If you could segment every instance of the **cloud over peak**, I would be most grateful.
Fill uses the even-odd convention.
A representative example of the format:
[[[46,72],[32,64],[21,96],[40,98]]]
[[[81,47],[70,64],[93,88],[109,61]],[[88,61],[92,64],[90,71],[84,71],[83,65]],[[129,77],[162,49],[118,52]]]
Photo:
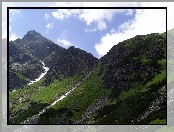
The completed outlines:
[[[111,31],[101,38],[100,42],[96,43],[94,47],[99,55],[99,57],[101,57],[107,53],[113,46],[118,44],[118,43],[130,38],[131,38],[137,35],[143,35],[151,33],[162,33],[166,31],[166,10],[164,9],[137,9],[136,12],[134,19],[127,21],[119,26],[119,30],[117,31],[116,32],[113,28]]]
[[[63,47],[67,47],[72,45],[71,42],[67,41],[69,40],[63,39],[58,39],[57,42],[62,44]]]

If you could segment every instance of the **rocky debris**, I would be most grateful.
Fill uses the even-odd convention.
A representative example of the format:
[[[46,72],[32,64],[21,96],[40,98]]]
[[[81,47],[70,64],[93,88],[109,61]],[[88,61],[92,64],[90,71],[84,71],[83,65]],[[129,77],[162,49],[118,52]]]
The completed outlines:
[[[19,124],[37,124],[37,120],[40,114],[37,114],[33,116],[28,118],[24,121]]]
[[[46,78],[45,82],[44,82],[46,86],[50,84],[53,80],[57,79],[61,80],[63,76],[63,78],[65,78],[70,77],[78,73],[84,73],[88,72],[92,70],[96,67],[98,59],[93,56],[92,54],[88,53],[87,52],[75,47],[72,46],[67,49],[68,50],[62,51],[60,55],[50,56],[51,60],[55,60],[52,62],[52,66],[50,66],[50,70],[48,72],[46,76]],[[48,60],[47,59],[45,63],[47,63]]]
[[[20,65],[22,64],[16,63],[12,63],[9,67],[10,69],[19,70],[20,71],[22,66]]]
[[[108,102],[108,98],[104,95],[102,95],[102,96],[94,100],[94,101],[87,109],[85,113],[84,115],[83,113],[81,120],[78,121],[73,124],[85,124],[92,114],[94,113],[105,106],[105,104],[106,106]]]
[[[158,93],[160,93],[160,97],[154,100],[151,104],[147,110],[145,110],[145,112],[140,116],[136,119],[131,121],[133,122],[132,123],[136,122],[134,123],[136,123],[144,119],[145,118],[147,118],[151,113],[160,109],[162,107],[158,106],[165,101],[167,101],[165,99],[167,95],[166,94],[166,86],[162,87],[159,91],[158,89]]]

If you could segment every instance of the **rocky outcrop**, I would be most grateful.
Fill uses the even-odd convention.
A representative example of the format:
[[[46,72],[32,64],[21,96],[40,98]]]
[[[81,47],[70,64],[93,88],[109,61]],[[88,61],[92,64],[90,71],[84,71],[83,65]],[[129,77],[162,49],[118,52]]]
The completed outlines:
[[[56,57],[52,56],[53,57],[52,60],[54,60],[54,64],[52,61],[52,65],[46,76],[45,85],[47,85],[53,81],[55,79],[59,79],[60,81],[63,77],[64,78],[70,77],[78,73],[87,73],[91,71],[96,67],[98,61],[99,60],[92,55],[93,54],[87,53],[87,52],[73,46],[71,46],[66,50],[62,52],[58,55]]]
[[[86,114],[83,114],[81,119],[75,123],[73,124],[86,124],[91,115],[93,114],[100,109],[102,109],[106,104],[107,106],[108,100],[107,96],[104,95],[100,97],[94,100],[94,101],[87,109],[85,113]]]
[[[159,90],[158,91],[159,95],[160,94],[159,98],[155,99],[149,106],[142,115],[137,118],[138,119],[132,120],[132,123],[136,122],[134,123],[136,123],[144,119],[145,118],[146,118],[152,113],[161,109],[160,103],[161,104],[166,102],[166,95],[167,97],[166,92],[166,86],[163,87]]]

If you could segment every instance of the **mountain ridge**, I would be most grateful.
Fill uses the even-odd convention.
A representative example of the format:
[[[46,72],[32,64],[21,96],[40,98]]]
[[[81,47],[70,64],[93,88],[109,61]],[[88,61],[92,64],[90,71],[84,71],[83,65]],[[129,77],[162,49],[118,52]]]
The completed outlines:
[[[29,76],[24,75],[24,78],[29,78],[26,80],[31,80],[38,77],[43,71],[42,65],[40,61],[38,60],[40,60],[44,61],[45,65],[51,68],[50,69],[48,73],[49,75],[50,73],[51,75],[50,70],[57,71],[59,70],[57,66],[55,70],[51,67],[58,61],[62,61],[66,58],[63,57],[70,56],[77,56],[73,58],[77,58],[79,56],[75,54],[78,53],[79,55],[86,56],[87,61],[84,61],[88,63],[84,63],[84,68],[87,64],[87,66],[91,67],[91,64],[96,63],[97,58],[95,58],[92,54],[78,48],[76,48],[72,46],[67,49],[65,49],[62,47],[56,44],[50,40],[44,37],[39,33],[34,30],[32,30],[27,32],[27,33],[22,39],[18,39],[14,41],[10,41],[9,44],[9,55],[10,59],[9,63],[10,69],[11,67],[13,71],[15,65],[19,67],[22,67],[22,69],[27,68],[25,64],[27,63],[31,65],[35,69],[34,72],[35,72],[34,76],[29,77]],[[10,80],[14,80],[11,78],[16,78],[18,81],[16,74],[12,71],[11,70],[10,75]],[[66,65],[67,68],[71,65],[67,61],[63,63],[59,63],[59,65]],[[22,81],[21,79],[19,80],[23,82],[23,84],[27,84],[29,82],[27,81]],[[37,63],[38,63],[38,67],[36,67],[32,64]],[[30,70],[26,72],[30,72],[34,71],[28,66]],[[79,60],[81,59],[75,60],[77,59],[71,61],[81,61]],[[69,73],[70,74],[70,71],[67,72],[66,77]],[[13,89],[12,87],[16,84],[14,83],[13,82],[14,85],[9,89]],[[71,69],[75,69],[75,67],[71,67]],[[84,70],[83,69],[83,68],[79,70],[76,71]],[[38,70],[37,72],[36,70],[37,68]],[[52,76],[54,79],[54,74],[53,76]],[[20,85],[16,85],[19,87]],[[71,73],[72,74],[74,74],[75,73]],[[13,77],[11,77],[12,74]],[[12,84],[11,81],[10,84]],[[25,86],[23,85],[21,85],[21,86]]]
[[[53,102],[79,83],[78,87],[65,98],[48,109],[39,116],[36,122],[38,124],[138,124],[159,123],[155,121],[158,119],[162,124],[166,124],[166,112],[167,108],[166,101],[166,52],[166,33],[159,34],[155,33],[144,35],[138,35],[132,38],[119,43],[111,48],[108,53],[99,59],[93,56],[92,54],[78,48],[71,46],[67,49],[62,48],[53,43],[36,33],[32,30],[23,39],[12,42],[10,40],[10,44],[17,48],[13,51],[16,48],[11,48],[11,63],[13,67],[17,62],[14,60],[19,60],[18,65],[22,66],[25,64],[22,59],[26,56],[30,56],[29,61],[35,59],[35,63],[41,59],[49,69],[49,70],[43,79],[30,86],[22,86],[14,92],[10,92],[10,123],[20,123],[36,114],[45,107],[49,106]],[[39,63],[37,68],[36,65],[31,66],[38,72]],[[24,53],[21,58],[16,55],[20,53]],[[152,110],[151,107],[153,106],[160,109]],[[22,71],[20,75],[26,76]],[[22,44],[26,45],[23,47],[18,46]],[[85,75],[89,75],[84,81]],[[33,39],[31,36],[34,34]],[[44,55],[40,52],[43,51]],[[15,102],[15,105],[11,105]]]

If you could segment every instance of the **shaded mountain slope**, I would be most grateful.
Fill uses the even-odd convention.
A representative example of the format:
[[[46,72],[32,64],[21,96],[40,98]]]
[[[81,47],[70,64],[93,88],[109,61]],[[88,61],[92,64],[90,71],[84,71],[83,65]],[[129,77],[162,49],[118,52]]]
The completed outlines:
[[[9,89],[15,89],[21,87],[22,87],[28,83],[34,78],[37,78],[44,70],[42,67],[42,63],[34,56],[30,53],[23,44],[18,44],[22,41],[19,39],[15,41],[10,41],[9,44],[9,85],[10,83]]]
[[[88,53],[87,52],[73,46],[72,46],[60,54],[53,56],[52,56],[51,60],[53,60],[52,63],[52,65],[46,76],[46,80],[45,83],[47,84],[51,83],[54,79],[58,79],[60,80],[64,78],[70,77],[76,74],[81,73],[87,74],[87,73],[95,68],[97,64],[98,59],[93,56],[92,54]],[[47,64],[47,61],[46,62]]]
[[[153,78],[163,70],[166,69],[166,35],[164,34],[148,34],[150,35],[138,36],[137,36],[131,39],[122,42],[112,48],[111,49],[108,54],[101,58],[101,63],[102,65],[107,67],[108,71],[105,76],[104,80],[103,87],[113,89],[113,95],[117,96],[121,90],[128,90],[132,88],[134,82],[135,83],[140,83],[143,85]],[[114,90],[115,87],[118,90]]]

